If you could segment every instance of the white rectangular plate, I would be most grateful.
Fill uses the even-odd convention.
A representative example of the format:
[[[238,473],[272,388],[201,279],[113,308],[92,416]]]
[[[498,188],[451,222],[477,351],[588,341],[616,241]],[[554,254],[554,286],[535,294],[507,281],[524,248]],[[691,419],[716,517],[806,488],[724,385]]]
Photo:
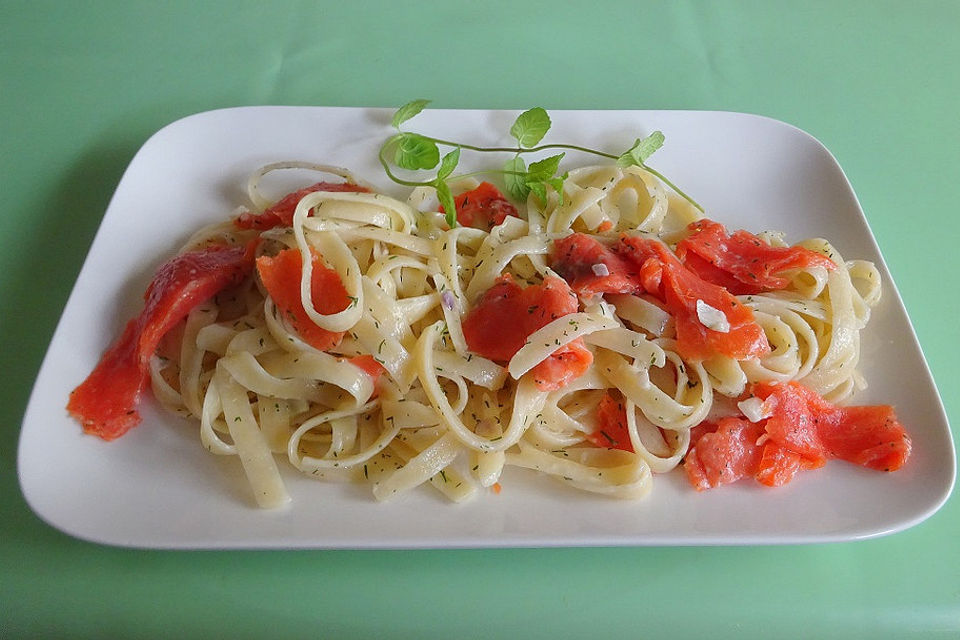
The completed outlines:
[[[884,278],[885,293],[864,335],[861,369],[871,385],[854,399],[857,404],[893,404],[914,440],[913,456],[903,470],[887,475],[836,461],[775,491],[747,481],[700,494],[690,488],[680,471],[657,477],[650,497],[631,503],[580,493],[523,470],[507,470],[499,496],[490,492],[467,504],[451,504],[427,486],[389,504],[376,504],[367,487],[322,483],[284,469],[293,504],[281,511],[261,511],[254,506],[237,459],[212,456],[200,446],[196,425],[163,413],[146,392],[141,425],[112,444],[84,434],[64,409],[70,391],[85,378],[127,320],[139,311],[142,293],[153,272],[200,226],[223,218],[244,202],[246,176],[262,164],[291,158],[345,166],[394,196],[404,192],[386,179],[376,159],[379,145],[390,133],[391,110],[358,108],[248,107],[202,113],[177,121],[155,134],[136,155],[113,197],[49,348],[24,418],[19,451],[20,484],[31,507],[46,521],[71,535],[105,544],[166,548],[368,548],[621,545],[759,544],[841,541],[892,533],[917,523],[935,512],[951,492],[955,473],[954,449],[944,410],[906,313],[850,185],[832,155],[810,135],[779,121],[738,113],[665,111],[555,111],[549,140],[621,152],[637,137],[661,129],[667,143],[651,163],[704,205],[708,216],[733,228],[782,230],[791,243],[810,236],[828,237],[845,257],[874,260]],[[443,138],[495,145],[509,144],[507,130],[518,112],[430,110],[417,117],[410,127]],[[464,155],[463,167],[494,166],[505,158]],[[567,154],[567,168],[593,162],[589,157]]]

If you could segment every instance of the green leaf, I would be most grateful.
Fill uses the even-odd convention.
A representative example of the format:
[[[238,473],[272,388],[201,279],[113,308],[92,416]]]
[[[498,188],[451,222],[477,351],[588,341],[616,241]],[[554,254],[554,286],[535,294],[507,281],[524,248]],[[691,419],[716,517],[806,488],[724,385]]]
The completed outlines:
[[[634,165],[643,166],[647,159],[663,145],[665,139],[663,133],[659,131],[655,131],[648,136],[642,139],[637,139],[632,147],[618,158],[617,165],[623,167]]]
[[[664,134],[658,129],[642,140],[638,140],[635,144],[631,154],[643,163],[655,152],[663,146],[665,139]]]
[[[402,168],[411,170],[426,169],[433,169],[439,163],[439,149],[434,141],[418,134],[410,133],[404,133],[399,136],[396,148],[394,162]]]
[[[561,176],[555,177],[550,179],[545,182],[554,188],[553,189],[557,192],[559,198],[559,202],[562,206],[564,200],[563,193],[563,183],[568,177],[570,173],[566,172]]]
[[[398,109],[395,113],[392,120],[392,126],[397,129],[401,124],[417,115],[429,104],[429,100],[419,99],[407,103]]]
[[[547,194],[545,184],[542,182],[532,182],[528,184],[530,191],[534,193],[537,197],[541,204],[545,204],[547,201]]]
[[[521,147],[529,148],[534,146],[541,141],[550,128],[552,123],[545,109],[539,107],[535,107],[520,114],[510,129],[510,133],[518,142]]]
[[[513,200],[520,202],[525,202],[530,191],[526,183],[527,172],[524,160],[518,155],[504,163],[504,173],[505,188]]]
[[[543,182],[553,177],[559,168],[559,164],[565,154],[562,153],[531,163],[528,170],[527,183],[534,182]]]
[[[458,164],[461,151],[460,147],[456,147],[456,148],[443,156],[437,176],[438,180],[444,180],[449,176],[450,176]]]
[[[439,179],[434,181],[433,185],[436,189],[438,198],[444,210],[447,224],[452,229],[457,227],[457,219],[455,202],[448,184],[444,181]]]

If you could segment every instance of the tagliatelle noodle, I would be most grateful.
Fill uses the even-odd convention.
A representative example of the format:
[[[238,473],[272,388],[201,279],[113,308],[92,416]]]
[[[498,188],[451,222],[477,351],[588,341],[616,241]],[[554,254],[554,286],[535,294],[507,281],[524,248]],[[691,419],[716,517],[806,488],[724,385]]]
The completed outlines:
[[[621,498],[638,498],[650,492],[655,474],[668,472],[681,462],[690,444],[690,430],[716,410],[718,397],[738,398],[752,382],[798,380],[831,400],[842,399],[864,383],[858,372],[859,335],[880,295],[880,275],[869,262],[843,260],[828,242],[813,238],[800,244],[833,259],[837,270],[813,267],[791,273],[787,289],[738,298],[752,310],[772,349],[768,355],[740,360],[718,355],[703,361],[686,361],[678,354],[673,317],[658,303],[640,293],[578,299],[577,311],[553,319],[531,334],[509,362],[494,362],[471,351],[461,321],[505,273],[521,286],[534,286],[555,275],[548,258],[553,241],[574,232],[591,234],[609,244],[621,233],[639,233],[674,245],[700,215],[643,168],[610,166],[572,169],[561,194],[550,189],[543,204],[532,193],[518,217],[510,216],[489,231],[460,226],[447,230],[432,189],[416,188],[405,203],[378,193],[313,191],[298,201],[291,225],[261,232],[258,254],[271,255],[290,248],[301,254],[300,301],[311,321],[325,330],[344,333],[338,345],[322,353],[303,340],[255,277],[193,310],[183,326],[181,341],[172,357],[151,359],[152,389],[163,405],[198,420],[201,444],[215,455],[239,456],[258,505],[271,508],[288,502],[277,459],[314,478],[370,483],[376,500],[392,499],[428,483],[454,501],[466,500],[498,482],[510,467],[534,470],[580,490]],[[541,390],[531,372],[554,352],[579,340],[594,359],[587,371],[558,390]],[[606,393],[622,397],[632,452],[598,447],[589,437],[598,430],[597,407]],[[326,314],[316,311],[311,289],[313,254],[338,275],[351,302],[345,309]],[[345,169],[285,161],[256,170],[248,186],[253,212],[262,212],[272,204],[260,191],[260,181],[274,170],[313,169],[352,183],[363,184]],[[214,243],[243,244],[256,235],[225,222],[212,225],[192,236],[184,250]],[[374,376],[354,358],[371,357],[384,371]],[[777,234],[762,234],[773,245],[785,244]]]

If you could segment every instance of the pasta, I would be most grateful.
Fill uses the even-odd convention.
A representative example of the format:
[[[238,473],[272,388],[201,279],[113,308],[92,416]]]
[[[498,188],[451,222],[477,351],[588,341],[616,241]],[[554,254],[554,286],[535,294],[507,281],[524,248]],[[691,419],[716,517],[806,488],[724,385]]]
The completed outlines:
[[[405,202],[372,191],[345,169],[301,163],[280,163],[262,168],[252,176],[248,189],[254,211],[198,231],[183,248],[184,254],[213,246],[254,247],[257,271],[195,307],[149,359],[149,379],[156,398],[169,409],[198,420],[201,444],[213,454],[239,457],[259,507],[277,507],[290,501],[278,467],[284,460],[302,473],[319,479],[369,483],[376,500],[386,500],[428,483],[454,501],[463,501],[488,488],[497,488],[504,468],[513,466],[546,474],[574,488],[617,498],[638,498],[650,492],[654,475],[670,472],[685,460],[697,425],[735,413],[765,419],[771,409],[749,393],[754,384],[798,382],[830,402],[841,402],[866,384],[858,371],[859,335],[881,295],[879,274],[870,262],[844,260],[825,239],[808,239],[798,245],[836,265],[819,262],[784,270],[782,288],[738,295],[733,303],[752,318],[762,351],[692,354],[670,305],[643,290],[591,291],[590,286],[618,276],[601,260],[580,281],[556,251],[574,239],[606,250],[620,238],[640,238],[643,250],[676,252],[703,216],[641,167],[593,166],[571,171],[560,192],[550,191],[544,203],[532,193],[523,210],[483,228],[447,225],[432,189],[416,188]],[[470,313],[499,300],[489,293],[553,296],[562,289],[572,297],[572,306],[544,318],[509,357],[486,357],[471,346],[478,330],[508,333],[510,327],[470,320]],[[272,204],[259,192],[262,177],[289,168],[307,168],[333,176],[339,185],[293,195],[290,223],[258,228],[258,217],[272,214]],[[695,314],[703,333],[726,340],[740,331],[715,304],[698,297]],[[296,265],[295,303],[274,299],[266,269],[280,269],[282,259]],[[344,304],[337,307],[315,281],[336,274]],[[621,443],[603,427],[614,408],[622,418]],[[778,234],[759,235],[770,247],[788,247]],[[667,278],[672,258],[664,253],[658,278]],[[471,193],[479,184],[466,180],[458,190]],[[295,318],[290,304],[307,314]]]

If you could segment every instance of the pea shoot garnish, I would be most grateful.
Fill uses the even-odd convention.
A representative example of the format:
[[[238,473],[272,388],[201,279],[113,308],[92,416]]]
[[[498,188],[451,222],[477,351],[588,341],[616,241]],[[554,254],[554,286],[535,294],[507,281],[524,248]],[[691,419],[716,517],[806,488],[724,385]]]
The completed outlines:
[[[430,101],[419,99],[407,103],[395,112],[391,125],[398,131],[386,140],[379,151],[379,159],[388,177],[397,184],[413,187],[426,186],[435,188],[450,228],[457,227],[455,202],[449,184],[454,180],[472,175],[496,173],[502,174],[507,193],[517,201],[526,201],[531,192],[542,204],[547,201],[547,187],[553,188],[563,202],[563,182],[569,177],[566,172],[559,174],[560,164],[567,150],[578,151],[613,160],[621,167],[638,166],[652,174],[701,211],[702,207],[664,176],[646,164],[649,157],[664,144],[663,132],[656,131],[645,137],[637,139],[629,149],[618,155],[577,145],[556,143],[540,144],[552,126],[549,114],[541,106],[529,109],[518,116],[508,132],[518,142],[516,147],[483,147],[456,141],[451,141],[401,129],[402,125],[425,109]],[[500,170],[489,170],[453,176],[463,150],[490,153],[508,153],[512,154]],[[404,179],[395,174],[392,167],[413,171],[437,170],[435,178],[421,181]],[[549,150],[565,150],[526,165],[522,155]],[[452,149],[441,157],[440,147]]]

